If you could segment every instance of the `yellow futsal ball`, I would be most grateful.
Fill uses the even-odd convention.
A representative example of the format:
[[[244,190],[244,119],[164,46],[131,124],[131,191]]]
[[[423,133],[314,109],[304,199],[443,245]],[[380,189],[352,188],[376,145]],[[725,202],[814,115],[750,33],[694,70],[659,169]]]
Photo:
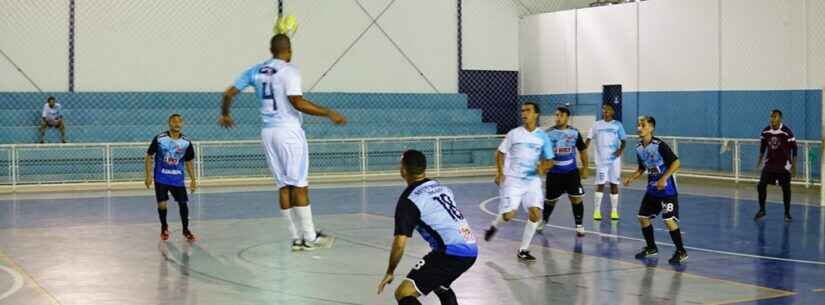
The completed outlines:
[[[296,17],[292,15],[288,15],[280,17],[276,20],[275,26],[273,30],[275,34],[285,34],[291,37],[297,30],[298,26]]]

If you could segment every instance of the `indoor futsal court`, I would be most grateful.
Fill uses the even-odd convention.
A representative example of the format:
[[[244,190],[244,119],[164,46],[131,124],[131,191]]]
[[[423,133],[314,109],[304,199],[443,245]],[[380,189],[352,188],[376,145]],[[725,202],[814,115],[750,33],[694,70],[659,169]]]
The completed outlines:
[[[166,305],[271,304],[614,305],[729,304],[754,305],[825,304],[825,158],[825,20],[825,0],[251,0],[247,1],[5,0],[0,1],[0,305]]]

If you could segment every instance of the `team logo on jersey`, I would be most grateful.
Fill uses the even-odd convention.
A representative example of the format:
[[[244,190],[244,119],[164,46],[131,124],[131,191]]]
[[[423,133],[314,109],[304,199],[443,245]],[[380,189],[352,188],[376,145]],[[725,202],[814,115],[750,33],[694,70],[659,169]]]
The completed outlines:
[[[572,147],[557,147],[556,149],[556,153],[560,155],[567,155],[571,153],[572,153],[573,150]]]
[[[259,69],[259,73],[261,74],[270,75],[277,73],[277,70],[271,67],[266,66]]]
[[[774,150],[778,149],[780,145],[780,141],[779,137],[775,136],[771,136],[769,142],[769,146],[770,146],[772,150]]]
[[[459,232],[466,242],[470,243],[475,242],[475,238],[468,224],[465,221],[459,228]]]
[[[177,158],[176,159],[172,153],[166,153],[164,157],[164,161],[166,164],[175,166],[178,164],[179,160]]]

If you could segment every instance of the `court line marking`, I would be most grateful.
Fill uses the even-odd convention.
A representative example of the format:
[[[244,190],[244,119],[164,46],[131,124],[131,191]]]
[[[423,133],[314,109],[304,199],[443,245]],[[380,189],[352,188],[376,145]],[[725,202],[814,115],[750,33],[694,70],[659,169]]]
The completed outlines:
[[[796,295],[796,292],[767,287],[721,279],[685,272],[681,272],[683,275],[725,283],[735,286],[746,287],[750,289],[754,289],[774,293],[774,295],[748,297],[732,300],[728,300],[712,303],[703,303],[710,305],[723,305],[739,303],[786,297]],[[665,272],[676,273],[680,271],[663,268],[656,266],[649,266],[642,264],[626,261],[614,258],[610,258],[594,255],[580,253],[567,250],[554,248],[542,245],[537,245],[551,251],[562,252],[570,255],[574,255],[590,257],[616,262],[621,264],[634,265],[639,267],[629,268],[625,270],[631,270],[643,268],[653,268],[660,272]],[[392,217],[377,214],[363,213],[372,216],[392,220]],[[523,280],[538,279],[542,277],[528,277]],[[523,220],[513,218],[514,220],[523,222]],[[487,200],[488,201],[497,198],[497,196]],[[389,252],[390,248],[384,248]],[[605,270],[601,272],[606,272],[611,270]],[[619,272],[623,269],[617,269]],[[547,274],[545,278],[551,275]],[[504,277],[503,280],[509,280]]]
[[[11,288],[9,289],[0,296],[0,301],[6,298],[15,293],[22,288],[24,280],[22,276],[16,271],[5,266],[0,265],[0,268],[12,276],[14,282]]]
[[[801,260],[749,254],[709,249],[686,246],[683,248],[698,251],[718,254],[736,256],[760,259],[773,260],[787,262],[825,266],[825,262],[805,260]],[[609,234],[595,231],[585,231],[586,233],[604,237],[625,239],[644,242],[644,239],[637,238],[613,234]],[[487,208],[486,205],[490,202],[499,198],[499,196],[495,196],[481,202],[479,205],[479,209],[483,212],[491,216],[498,216]],[[569,231],[575,231],[575,228],[553,225],[548,223],[546,226]],[[657,245],[674,246],[673,244],[664,242],[656,242]],[[514,218],[513,221],[526,222],[522,219]]]
[[[0,267],[14,276],[20,277],[20,286],[15,290],[7,295],[5,292],[1,297],[0,295],[0,300],[4,299],[14,293],[22,287],[24,281],[24,277],[29,279],[33,283],[35,288],[41,291],[53,305],[61,305],[54,296],[44,288],[29,274],[23,269],[9,256],[0,248],[0,259],[2,259],[9,263],[13,269],[0,265]],[[15,285],[17,285],[18,278],[15,278]]]

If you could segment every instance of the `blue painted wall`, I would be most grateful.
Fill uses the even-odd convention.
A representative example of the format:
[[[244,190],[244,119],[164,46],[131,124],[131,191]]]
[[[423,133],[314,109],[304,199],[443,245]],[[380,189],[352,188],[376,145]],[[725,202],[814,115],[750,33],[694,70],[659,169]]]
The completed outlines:
[[[784,122],[793,129],[798,139],[807,139],[816,140],[821,138],[821,90],[766,90],[762,91],[681,91],[659,92],[624,92],[623,121],[629,133],[635,133],[635,119],[640,115],[652,115],[658,120],[657,134],[671,136],[753,138],[759,137],[759,131],[767,125],[771,109],[781,109],[784,114]],[[598,116],[601,100],[601,93],[575,93],[573,94],[531,95],[520,96],[520,103],[529,100],[538,101],[546,113],[559,105],[570,102],[572,111],[579,115],[593,114]]]

